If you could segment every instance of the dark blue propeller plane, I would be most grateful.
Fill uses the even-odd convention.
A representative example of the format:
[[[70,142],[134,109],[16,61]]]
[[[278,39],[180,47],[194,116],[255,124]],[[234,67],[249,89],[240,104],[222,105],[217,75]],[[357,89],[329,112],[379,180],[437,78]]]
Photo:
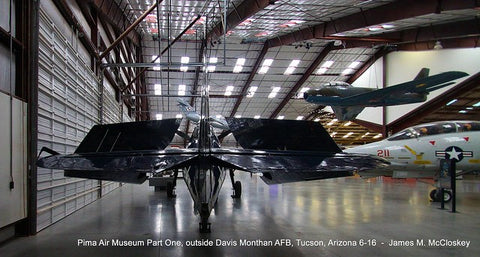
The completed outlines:
[[[455,83],[452,81],[468,75],[466,72],[453,71],[445,72],[432,76],[428,76],[429,72],[429,68],[423,68],[414,79],[414,80],[381,89],[354,87],[348,83],[336,81],[326,83],[316,89],[307,90],[304,94],[304,99],[308,102],[321,105],[331,106],[338,120],[352,120],[366,107],[390,106],[414,103],[426,101],[428,93]]]
[[[39,154],[37,165],[44,168],[64,170],[65,176],[133,183],[143,183],[147,178],[147,174],[160,174],[173,171],[175,179],[173,183],[167,184],[167,195],[173,197],[178,173],[182,169],[184,180],[189,190],[194,203],[195,213],[200,215],[200,232],[210,232],[209,216],[216,202],[227,173],[229,173],[234,193],[232,197],[241,198],[241,183],[234,180],[234,170],[262,174],[262,180],[268,184],[272,184],[323,179],[348,176],[365,171],[387,167],[389,162],[382,158],[366,154],[348,154],[343,152],[318,122],[306,121],[235,118],[226,118],[230,130],[239,144],[244,149],[229,149],[221,148],[218,138],[214,133],[208,111],[208,89],[203,85],[201,100],[201,112],[200,119],[190,138],[188,146],[184,149],[167,148],[178,129],[181,119],[170,119],[99,125],[94,125],[73,154],[62,154],[44,147]],[[43,151],[50,155],[41,158]]]

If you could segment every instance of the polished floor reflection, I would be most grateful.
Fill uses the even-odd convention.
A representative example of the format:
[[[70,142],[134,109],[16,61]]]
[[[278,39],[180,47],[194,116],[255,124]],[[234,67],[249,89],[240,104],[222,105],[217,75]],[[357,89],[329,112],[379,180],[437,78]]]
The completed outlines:
[[[16,239],[0,246],[0,256],[228,256],[472,256],[480,252],[480,225],[478,221],[480,209],[480,182],[468,180],[458,181],[457,213],[453,214],[446,210],[439,210],[439,203],[430,203],[428,197],[430,185],[412,180],[369,179],[345,178],[270,186],[265,185],[258,177],[243,173],[238,176],[243,185],[242,199],[231,199],[231,185],[226,180],[216,207],[211,216],[212,234],[198,234],[198,217],[193,215],[193,204],[183,181],[179,181],[175,200],[167,198],[165,192],[156,192],[146,183],[142,185],[126,185],[48,228],[31,237]],[[161,242],[164,246],[111,246],[113,239],[118,243]],[[468,248],[460,246],[436,247],[428,243],[450,244],[470,241]],[[209,242],[225,246],[201,246]],[[109,242],[110,246],[99,246],[102,240]],[[389,246],[393,240],[402,246]],[[417,245],[417,240],[424,240],[424,246]],[[270,242],[281,246],[262,246]],[[405,246],[413,242],[415,246]]]

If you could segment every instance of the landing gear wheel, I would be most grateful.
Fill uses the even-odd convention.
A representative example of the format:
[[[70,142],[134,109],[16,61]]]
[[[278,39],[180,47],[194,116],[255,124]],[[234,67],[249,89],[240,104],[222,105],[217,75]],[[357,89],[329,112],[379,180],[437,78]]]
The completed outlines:
[[[452,197],[452,193],[450,191],[446,190],[444,190],[444,196],[443,194],[444,200],[444,202],[448,202],[451,201]]]
[[[242,186],[240,181],[236,181],[233,186],[234,194],[233,193],[232,198],[241,198],[242,190]]]
[[[439,194],[441,194],[441,190],[436,189],[432,189],[434,190],[430,191],[430,198],[435,202],[441,202],[442,199],[440,198],[443,197]],[[452,194],[451,191],[444,189],[443,199],[445,203],[450,202],[452,198]]]
[[[173,183],[171,182],[167,182],[166,186],[167,196],[167,197],[172,198],[176,197],[176,196]]]
[[[200,213],[201,222],[199,224],[199,229],[200,233],[211,233],[211,223],[208,222],[208,219],[210,215],[208,204],[204,203],[202,203]]]
[[[437,200],[437,195],[436,197],[437,193],[437,189],[432,189],[434,190],[431,190],[429,194],[431,201],[436,202]]]

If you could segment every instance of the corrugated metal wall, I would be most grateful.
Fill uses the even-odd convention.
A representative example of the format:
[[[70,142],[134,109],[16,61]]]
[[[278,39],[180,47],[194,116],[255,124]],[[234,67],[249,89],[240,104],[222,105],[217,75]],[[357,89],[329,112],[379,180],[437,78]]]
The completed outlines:
[[[74,33],[70,31],[71,35],[65,35],[65,29],[56,24],[61,16],[57,9],[50,5],[44,3],[50,1],[43,1],[40,7],[39,17],[40,23],[39,43],[38,112],[38,150],[45,146],[61,153],[72,153],[93,125],[99,123],[99,96],[100,92],[97,79],[87,64],[91,60],[85,60],[83,49]],[[119,183],[73,178],[64,178],[62,170],[53,170],[38,168],[37,216],[37,231],[41,230],[100,197],[118,187]],[[104,122],[109,123],[122,121],[121,109],[110,86],[105,83],[104,98]]]

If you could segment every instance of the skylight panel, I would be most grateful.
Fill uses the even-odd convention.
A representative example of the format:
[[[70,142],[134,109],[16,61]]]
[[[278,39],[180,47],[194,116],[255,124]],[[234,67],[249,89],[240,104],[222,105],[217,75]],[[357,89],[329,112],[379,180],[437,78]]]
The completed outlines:
[[[227,86],[226,89],[225,94],[223,95],[227,96],[231,96],[232,94],[233,88],[234,90],[234,86]]]
[[[346,138],[352,135],[354,133],[352,132],[348,132],[347,134],[342,137],[345,138]]]
[[[263,62],[261,67],[259,71],[257,72],[260,74],[266,74],[268,71],[273,62],[273,59],[265,59]]]
[[[262,65],[263,66],[271,66],[273,62],[273,59],[265,59]]]
[[[161,95],[162,93],[162,89],[161,84],[154,84],[154,94],[157,95]]]
[[[274,87],[271,92],[268,96],[268,98],[272,98],[276,97],[277,93],[280,91],[280,87]]]
[[[248,91],[247,96],[249,98],[253,97],[258,88],[257,86],[251,86]]]
[[[242,71],[244,65],[246,60],[245,58],[238,58],[234,67],[233,71],[234,73],[238,73]]]
[[[285,117],[282,115],[281,115],[276,118],[279,120],[283,120]]]
[[[355,61],[351,63],[348,67],[352,69],[354,69],[361,63],[359,61]]]
[[[309,90],[311,89],[308,87],[304,87],[304,89],[303,87],[297,95],[298,98],[302,98],[304,97],[304,93]]]
[[[255,114],[254,119],[260,119],[260,115],[256,115]]]
[[[184,64],[188,64],[190,59],[189,57],[184,56],[182,57],[181,58],[181,63]],[[182,66],[181,65],[180,70],[184,72],[188,71],[188,66]]]
[[[321,75],[322,74],[326,73],[327,70],[333,65],[334,61],[328,60],[330,61],[325,61],[320,67],[317,71],[317,74]]]
[[[216,68],[216,65],[214,65],[218,62],[218,58],[216,57],[210,57],[209,60],[209,64],[211,64],[207,66],[207,72],[214,72]]]
[[[288,67],[287,68],[284,73],[284,75],[289,75],[293,73],[300,62],[300,60],[292,60]]]
[[[347,68],[340,74],[345,75],[349,75],[353,73],[355,71],[351,68]]]
[[[178,95],[184,96],[186,92],[186,85],[179,85],[178,90]]]
[[[154,63],[158,64],[160,63],[160,59],[159,57],[156,61],[155,58],[156,60],[157,56],[152,56],[152,61],[154,61]],[[159,66],[155,66],[154,65],[153,70],[157,70],[157,71],[161,69],[161,67]]]
[[[163,114],[156,114],[155,118],[156,116],[156,120],[162,120],[163,118]]]

